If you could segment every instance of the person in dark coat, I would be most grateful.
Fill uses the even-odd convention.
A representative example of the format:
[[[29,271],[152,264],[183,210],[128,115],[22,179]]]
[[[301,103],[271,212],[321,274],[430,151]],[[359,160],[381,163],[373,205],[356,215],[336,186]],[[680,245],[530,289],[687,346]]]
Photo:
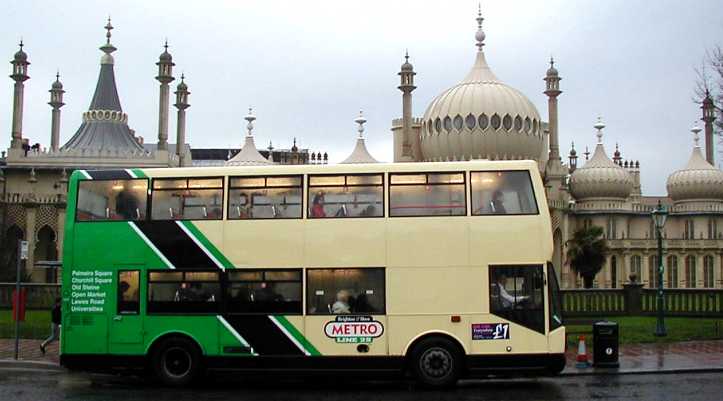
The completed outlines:
[[[60,332],[61,318],[61,298],[59,297],[55,299],[55,303],[51,311],[51,333],[49,337],[41,343],[40,348],[43,355],[45,355],[47,345],[59,339]]]

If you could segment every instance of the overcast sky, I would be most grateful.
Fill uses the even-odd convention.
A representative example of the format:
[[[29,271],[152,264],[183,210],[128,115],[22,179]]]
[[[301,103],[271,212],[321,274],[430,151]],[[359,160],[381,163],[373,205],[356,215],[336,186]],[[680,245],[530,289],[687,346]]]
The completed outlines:
[[[116,81],[124,110],[129,116],[129,125],[149,143],[157,140],[158,86],[155,63],[167,37],[176,66],[174,76],[185,72],[191,93],[187,137],[193,148],[241,146],[246,109],[252,105],[257,116],[255,134],[257,146],[289,147],[296,136],[300,147],[329,153],[333,162],[345,158],[353,148],[356,132],[354,121],[360,108],[365,112],[367,143],[372,154],[380,160],[392,161],[391,119],[401,116],[401,94],[396,88],[404,52],[407,47],[417,75],[413,100],[415,116],[422,116],[431,99],[464,77],[474,61],[477,1],[147,1],[48,1],[14,0],[3,5],[1,18],[0,55],[10,61],[22,36],[31,64],[25,92],[24,136],[47,147],[50,135],[49,89],[58,68],[66,91],[61,127],[61,144],[72,136],[90,102],[96,82],[107,15],[112,15]],[[543,78],[551,53],[563,78],[559,103],[561,151],[566,154],[573,139],[580,154],[595,143],[593,124],[599,114],[607,125],[604,139],[609,155],[618,141],[624,158],[640,160],[644,194],[665,194],[665,177],[686,163],[693,143],[689,129],[701,113],[691,99],[696,73],[706,49],[723,42],[723,2],[718,0],[674,1],[623,0],[483,1],[486,58],[499,79],[527,94],[546,121],[547,112]],[[9,146],[12,102],[12,79],[6,78],[0,90],[0,149]],[[169,138],[175,143],[175,110],[172,106]]]

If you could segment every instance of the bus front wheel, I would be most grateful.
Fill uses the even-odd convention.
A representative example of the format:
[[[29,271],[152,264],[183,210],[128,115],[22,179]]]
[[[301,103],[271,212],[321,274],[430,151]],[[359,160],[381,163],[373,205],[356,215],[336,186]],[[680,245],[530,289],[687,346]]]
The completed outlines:
[[[462,356],[457,345],[448,339],[440,337],[430,337],[422,340],[415,346],[411,355],[412,372],[416,380],[421,384],[430,387],[446,387],[454,385],[460,377],[462,370]]]
[[[162,341],[162,343],[157,346],[152,356],[152,364],[155,375],[163,384],[171,386],[183,386],[192,382],[199,374],[201,370],[201,354],[196,345],[191,340],[180,337],[174,337]]]

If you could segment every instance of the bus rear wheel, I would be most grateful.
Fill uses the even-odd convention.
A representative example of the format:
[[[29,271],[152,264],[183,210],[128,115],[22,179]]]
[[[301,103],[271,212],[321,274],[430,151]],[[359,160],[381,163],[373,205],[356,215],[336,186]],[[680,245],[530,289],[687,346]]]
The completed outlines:
[[[155,348],[152,358],[152,364],[155,375],[161,383],[170,386],[182,386],[190,384],[201,373],[201,354],[197,347],[191,340],[180,337],[173,337],[165,340]]]
[[[421,340],[415,347],[411,355],[412,372],[416,380],[421,384],[428,387],[447,387],[452,386],[456,383],[460,376],[462,371],[462,355],[457,346],[450,340],[440,337],[434,337]]]

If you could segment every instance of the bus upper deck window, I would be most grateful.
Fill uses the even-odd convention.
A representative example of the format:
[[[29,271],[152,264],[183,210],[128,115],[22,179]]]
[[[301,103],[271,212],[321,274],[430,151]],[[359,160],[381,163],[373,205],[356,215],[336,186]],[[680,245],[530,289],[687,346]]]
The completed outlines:
[[[152,208],[151,214],[152,220],[217,220],[222,218],[223,192],[223,178],[176,178],[172,179],[154,179],[151,201]]]
[[[360,174],[358,175],[318,175],[309,177],[308,199],[309,205],[309,218],[341,218],[364,217],[384,217],[383,174]]]
[[[471,172],[472,215],[514,214],[539,214],[529,172],[525,171],[490,171],[486,172]]]
[[[146,216],[147,194],[148,182],[144,179],[134,179],[130,180],[84,180],[79,182],[76,216],[77,221],[99,221],[118,220],[122,221],[135,220],[144,220]]]
[[[293,218],[298,219],[302,217],[302,176],[269,176],[233,177],[229,178],[229,196],[228,219],[270,219]]]
[[[446,173],[430,173],[390,174],[390,216],[394,217],[409,216],[461,216],[466,215],[465,177],[463,172],[450,172]]]

